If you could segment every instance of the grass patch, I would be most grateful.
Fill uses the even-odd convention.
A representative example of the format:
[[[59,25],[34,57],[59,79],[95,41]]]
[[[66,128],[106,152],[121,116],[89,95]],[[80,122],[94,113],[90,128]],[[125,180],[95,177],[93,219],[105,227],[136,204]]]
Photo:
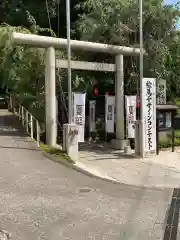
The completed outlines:
[[[43,144],[40,144],[40,148],[41,150],[54,156],[57,158],[57,163],[59,158],[59,160],[63,160],[73,164],[74,163],[75,163],[66,153],[59,149],[55,148],[51,148],[47,145]]]
[[[159,147],[160,149],[165,148],[171,148],[172,146],[172,132],[170,131],[168,132],[166,137],[164,136],[162,136],[159,140]],[[180,130],[175,130],[175,135],[174,146],[176,147],[180,146]]]
[[[180,130],[175,130],[175,136],[176,138],[180,138]]]
[[[172,144],[171,139],[167,139],[165,140],[161,140],[159,143],[159,147],[160,149],[164,148],[168,148],[172,147]],[[180,146],[180,138],[176,138],[175,136],[175,141],[174,146],[176,147]]]

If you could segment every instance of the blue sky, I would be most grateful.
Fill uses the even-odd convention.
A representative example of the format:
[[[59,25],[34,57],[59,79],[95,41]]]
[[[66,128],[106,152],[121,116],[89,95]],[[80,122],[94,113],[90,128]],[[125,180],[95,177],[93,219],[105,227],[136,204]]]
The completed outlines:
[[[179,0],[164,0],[165,4],[174,4]]]
[[[167,4],[174,4],[178,2],[178,0],[164,0],[164,3]],[[178,29],[180,29],[180,21],[178,21],[177,26]]]

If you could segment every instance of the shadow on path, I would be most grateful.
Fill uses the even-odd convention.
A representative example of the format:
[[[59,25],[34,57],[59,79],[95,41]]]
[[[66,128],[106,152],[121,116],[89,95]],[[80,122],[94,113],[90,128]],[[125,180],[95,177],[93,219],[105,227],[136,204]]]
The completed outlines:
[[[98,155],[95,159],[91,159],[91,161],[105,160],[109,160],[110,158],[109,156],[105,158],[104,155],[105,154],[110,154],[113,160],[114,158],[123,159],[129,159],[129,158],[133,159],[138,157],[134,155],[136,154],[124,154],[124,152],[119,150],[116,150],[111,147],[110,143],[105,142],[97,143],[90,143],[86,142],[84,143],[80,143],[79,145],[79,149],[80,153],[86,151],[84,152],[89,152],[89,153],[94,155],[94,156]],[[102,154],[102,158],[101,156]]]
[[[13,115],[7,110],[0,110],[0,136],[5,136],[22,137],[26,137],[28,136],[17,117]]]
[[[24,147],[25,148],[19,147],[11,147],[1,146],[0,144],[0,149],[9,149],[22,150],[35,151],[42,151],[39,149],[30,148],[26,148]]]

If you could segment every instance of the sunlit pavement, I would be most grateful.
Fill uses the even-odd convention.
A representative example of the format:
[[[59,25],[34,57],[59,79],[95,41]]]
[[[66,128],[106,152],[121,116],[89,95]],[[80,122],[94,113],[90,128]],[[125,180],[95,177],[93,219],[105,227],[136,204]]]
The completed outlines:
[[[153,187],[162,188],[179,188],[180,184],[180,154],[178,149],[176,152],[171,152],[171,150],[163,151],[157,156],[150,158],[140,159],[132,155],[132,158],[130,155],[126,156],[122,154],[122,151],[113,150],[110,146],[110,144],[89,144],[80,151],[80,158],[76,165],[98,176],[116,181],[122,183],[135,186]]]

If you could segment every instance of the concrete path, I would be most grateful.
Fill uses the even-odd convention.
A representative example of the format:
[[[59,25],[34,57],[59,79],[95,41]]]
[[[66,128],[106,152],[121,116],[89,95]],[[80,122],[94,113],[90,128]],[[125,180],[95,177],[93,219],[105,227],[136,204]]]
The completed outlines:
[[[179,188],[180,184],[180,152],[175,152],[165,151],[160,153],[160,155],[153,158],[139,159],[133,157],[127,156],[123,156],[122,152],[111,149],[110,145],[100,144],[92,144],[88,146],[86,145],[80,152],[80,158],[77,164],[80,167],[87,170],[92,173],[99,176],[119,182],[131,185],[149,187],[168,188],[172,188],[176,187]]]
[[[173,188],[161,189],[163,188],[153,189],[132,186],[121,184],[114,184],[88,177],[80,173],[44,158],[41,152],[37,149],[35,145],[21,130],[15,122],[15,117],[6,111],[0,111],[0,228],[9,232],[12,235],[11,240],[77,240],[137,240],[151,240],[164,239],[164,231],[166,224],[168,209],[171,201]]]

